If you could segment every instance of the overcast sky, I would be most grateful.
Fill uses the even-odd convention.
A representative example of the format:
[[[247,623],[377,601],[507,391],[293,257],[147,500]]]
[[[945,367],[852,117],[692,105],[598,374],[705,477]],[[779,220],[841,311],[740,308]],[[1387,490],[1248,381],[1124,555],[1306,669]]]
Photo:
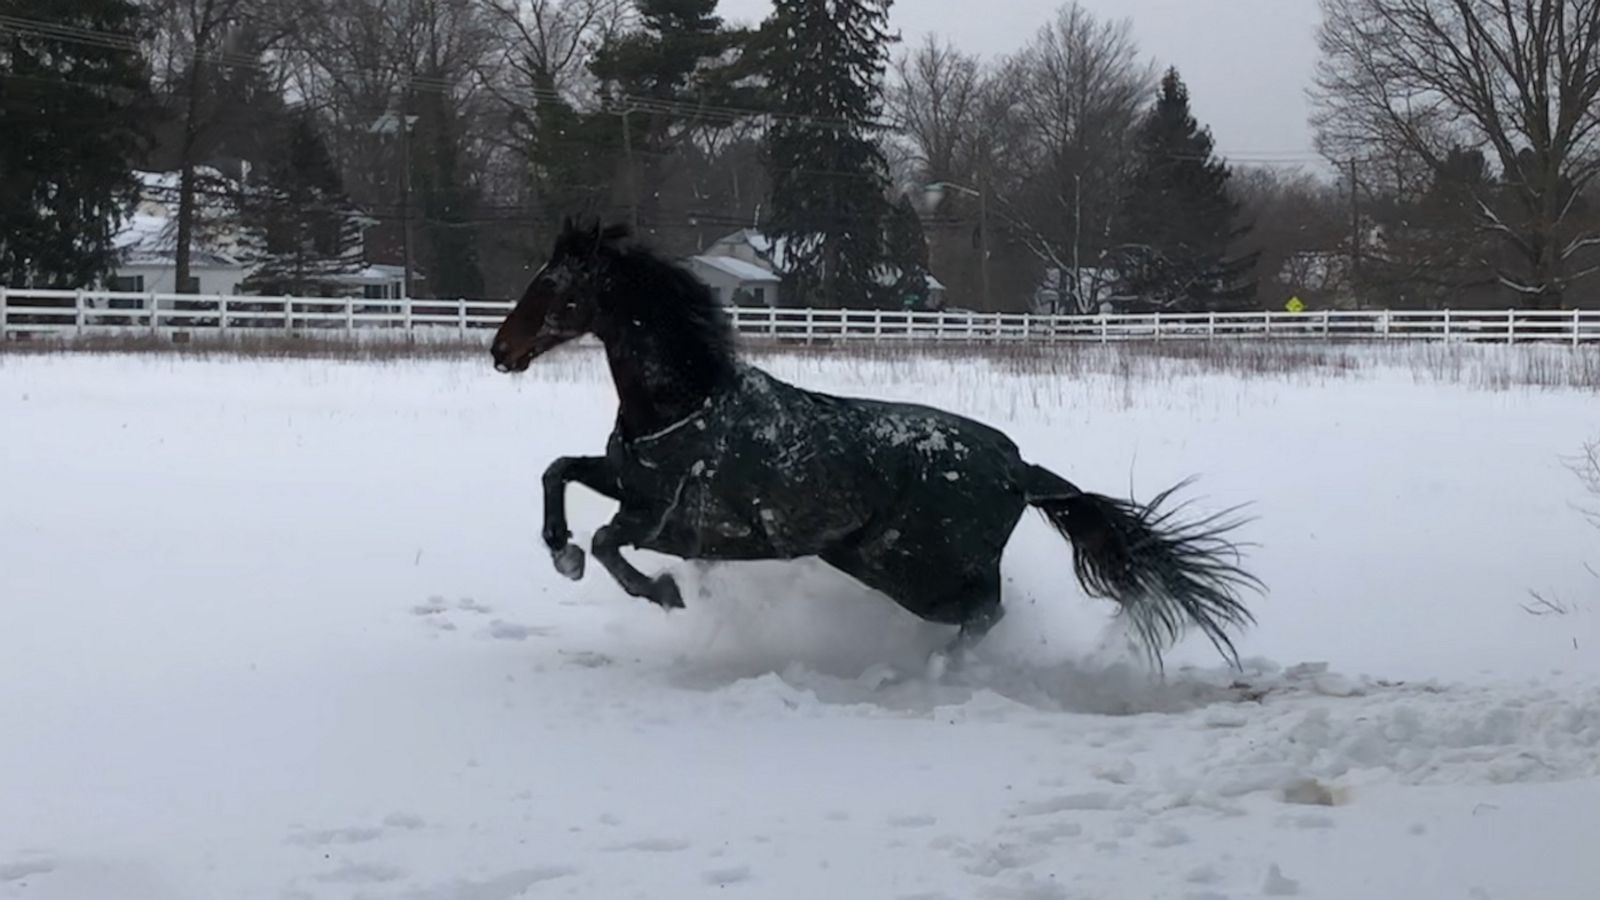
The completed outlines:
[[[1219,149],[1239,165],[1257,159],[1314,161],[1305,92],[1310,85],[1317,54],[1314,34],[1320,18],[1317,0],[1081,0],[1083,6],[1101,18],[1130,18],[1139,50],[1162,66],[1176,65],[1190,89],[1195,116],[1211,128]],[[895,0],[891,7],[891,27],[900,30],[905,41],[894,49],[896,56],[929,32],[948,37],[961,48],[987,58],[1011,53],[1027,42],[1060,6],[1060,0]],[[719,13],[734,22],[754,22],[769,15],[772,0],[720,0]]]

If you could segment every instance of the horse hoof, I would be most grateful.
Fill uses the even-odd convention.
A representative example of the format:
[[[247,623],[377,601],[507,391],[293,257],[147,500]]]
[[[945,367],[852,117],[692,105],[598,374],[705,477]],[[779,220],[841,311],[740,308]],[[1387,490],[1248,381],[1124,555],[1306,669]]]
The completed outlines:
[[[556,570],[568,579],[576,581],[582,578],[585,568],[585,553],[580,547],[569,543],[560,549],[553,552],[553,560]]]
[[[685,607],[680,590],[675,581],[669,576],[660,576],[652,582],[650,594],[648,600],[666,609],[681,609]]]
[[[943,680],[949,669],[951,661],[950,656],[943,649],[930,654],[926,662],[925,674],[928,681],[937,683]]]

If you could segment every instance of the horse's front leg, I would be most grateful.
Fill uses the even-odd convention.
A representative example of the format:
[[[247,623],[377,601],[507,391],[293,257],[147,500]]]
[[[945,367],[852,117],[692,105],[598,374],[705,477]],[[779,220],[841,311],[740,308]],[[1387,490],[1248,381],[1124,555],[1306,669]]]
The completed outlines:
[[[548,467],[543,476],[544,500],[544,519],[542,538],[551,552],[556,569],[569,579],[578,580],[584,573],[584,554],[581,548],[571,543],[565,505],[566,484],[576,482],[614,500],[620,498],[620,487],[613,471],[604,457],[560,457]]]
[[[652,579],[631,565],[620,553],[623,546],[635,546],[659,527],[659,523],[646,521],[637,514],[624,511],[596,531],[591,546],[594,557],[616,580],[623,589],[632,596],[645,598],[667,609],[684,608],[680,590],[671,576],[664,574]]]

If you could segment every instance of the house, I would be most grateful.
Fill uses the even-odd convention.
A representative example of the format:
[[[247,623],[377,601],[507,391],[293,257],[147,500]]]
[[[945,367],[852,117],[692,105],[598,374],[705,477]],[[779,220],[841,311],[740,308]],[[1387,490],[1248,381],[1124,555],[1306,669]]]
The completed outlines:
[[[210,187],[197,192],[193,231],[190,243],[190,274],[186,285],[176,284],[176,247],[179,174],[175,172],[139,172],[140,197],[132,215],[112,238],[118,258],[102,287],[109,291],[241,295],[243,282],[255,271],[242,224],[242,216],[231,190],[215,188],[231,181],[217,169],[196,167],[197,180]],[[328,280],[348,287],[348,293],[370,299],[386,299],[402,297],[403,269],[399,266],[367,265],[358,271],[331,276]],[[361,225],[372,225],[375,220],[362,218]],[[413,285],[420,276],[413,270]]]
[[[209,193],[197,194],[194,232],[190,244],[190,276],[187,285],[176,284],[176,244],[179,173],[139,172],[140,197],[132,215],[112,238],[118,261],[103,287],[111,291],[177,293],[236,294],[252,268],[238,257],[241,251],[237,211],[229,201]],[[196,176],[207,180],[223,178],[217,171],[199,167]]]
[[[739,306],[772,306],[776,304],[778,289],[781,279],[766,267],[735,256],[697,255],[687,259],[689,269],[710,287],[719,301],[726,305]]]
[[[766,297],[759,305],[776,306],[778,290],[787,261],[787,240],[771,238],[756,229],[746,228],[727,235],[712,243],[701,255],[689,258],[691,267],[714,288],[748,289],[755,298]],[[945,301],[945,286],[930,273],[926,276],[927,292],[921,308],[941,309]],[[883,266],[877,274],[878,284],[888,287],[897,280],[899,273],[893,267]],[[718,274],[706,275],[711,268],[717,268]],[[731,294],[718,294],[727,302]],[[764,290],[757,295],[753,289],[759,286]],[[757,270],[764,276],[757,280]],[[730,283],[727,279],[736,279],[738,283]]]

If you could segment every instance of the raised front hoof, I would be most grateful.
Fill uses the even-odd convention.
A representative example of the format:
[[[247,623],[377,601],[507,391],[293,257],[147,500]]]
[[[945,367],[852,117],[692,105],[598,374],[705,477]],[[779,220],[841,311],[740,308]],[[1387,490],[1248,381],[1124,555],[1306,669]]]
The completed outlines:
[[[653,603],[665,609],[681,609],[685,608],[680,590],[672,576],[663,575],[653,580],[647,598]]]
[[[585,553],[579,546],[570,543],[552,552],[553,563],[557,571],[566,578],[576,581],[582,579],[585,569]]]

